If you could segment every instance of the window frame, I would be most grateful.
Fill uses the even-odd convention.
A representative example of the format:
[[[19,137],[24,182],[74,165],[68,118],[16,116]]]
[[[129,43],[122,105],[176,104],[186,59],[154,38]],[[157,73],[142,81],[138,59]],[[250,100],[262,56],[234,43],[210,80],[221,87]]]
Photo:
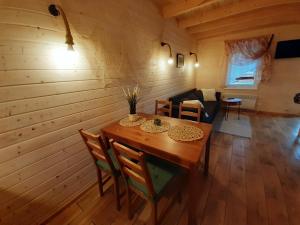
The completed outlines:
[[[254,84],[252,85],[244,85],[238,84],[234,85],[229,83],[230,81],[231,63],[232,58],[231,56],[228,60],[227,68],[226,72],[225,89],[257,89],[260,81],[260,74],[259,67],[261,66],[262,62],[262,58],[256,59],[259,61],[257,67],[256,75],[254,77]]]

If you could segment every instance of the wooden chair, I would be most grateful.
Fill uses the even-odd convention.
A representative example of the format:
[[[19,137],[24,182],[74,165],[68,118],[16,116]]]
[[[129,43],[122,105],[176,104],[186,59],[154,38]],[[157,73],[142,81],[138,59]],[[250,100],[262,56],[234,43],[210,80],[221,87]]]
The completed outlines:
[[[104,184],[108,182],[112,177],[114,181],[114,190],[116,198],[116,206],[117,210],[120,210],[120,202],[119,179],[121,175],[119,168],[119,165],[111,148],[107,148],[103,140],[100,135],[96,135],[81,129],[79,131],[90,153],[94,160],[95,165],[97,169],[97,172],[99,187],[100,196],[103,196],[104,193],[103,188]],[[105,179],[103,179],[102,172],[105,172],[109,176]]]
[[[131,206],[131,193],[134,192],[141,197],[151,202],[152,210],[152,219],[153,225],[157,225],[173,204],[175,199],[174,197],[170,205],[164,210],[160,217],[158,217],[157,206],[159,200],[166,191],[168,187],[177,192],[179,202],[181,198],[180,193],[180,184],[185,183],[182,181],[183,175],[182,170],[176,166],[163,160],[153,157],[145,157],[145,153],[135,151],[130,148],[113,141],[112,145],[117,159],[119,163],[121,172],[126,184],[128,211],[128,218],[132,219]]]
[[[168,117],[172,117],[172,103],[171,101],[161,100],[156,100],[155,111],[155,115],[158,115],[159,113],[163,113],[164,116],[166,112],[167,114],[168,112]],[[162,107],[160,106],[163,105]],[[164,108],[167,107],[169,108]]]
[[[197,104],[194,104],[180,103],[179,112],[179,118],[182,119],[182,116],[187,116],[196,119],[197,122],[200,122],[201,108],[201,106]]]

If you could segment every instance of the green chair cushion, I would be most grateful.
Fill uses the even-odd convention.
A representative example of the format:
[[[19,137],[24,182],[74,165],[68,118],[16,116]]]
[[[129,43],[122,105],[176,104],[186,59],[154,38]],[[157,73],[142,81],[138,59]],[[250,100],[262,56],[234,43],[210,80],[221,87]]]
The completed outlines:
[[[101,170],[111,172],[111,170],[110,165],[106,162],[102,160],[97,160],[96,163]],[[109,150],[108,148],[108,154],[110,157],[116,170],[119,170],[119,165],[112,149],[111,147]]]
[[[182,170],[178,167],[175,165],[165,161],[157,158],[152,157],[150,158],[146,158],[146,161],[147,165],[152,181],[155,193],[154,199],[151,200],[155,200],[154,201],[158,199],[164,189],[171,180],[176,176],[180,174]],[[131,185],[138,190],[142,192],[145,196],[150,197],[146,186],[138,182],[131,178],[128,179],[128,184]]]

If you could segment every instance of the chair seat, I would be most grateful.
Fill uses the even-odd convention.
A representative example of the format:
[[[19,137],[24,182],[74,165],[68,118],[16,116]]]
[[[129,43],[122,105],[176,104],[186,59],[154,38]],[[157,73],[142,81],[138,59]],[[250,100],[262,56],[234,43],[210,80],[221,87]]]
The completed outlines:
[[[104,171],[109,172],[111,172],[111,169],[108,163],[102,160],[97,160],[96,162],[99,168]],[[111,147],[109,150],[108,148],[108,153],[111,159],[116,170],[119,170],[119,165],[115,156]]]
[[[154,201],[158,199],[158,198],[162,193],[165,188],[173,178],[181,174],[182,174],[182,172],[181,168],[175,165],[160,159],[151,156],[150,158],[146,158],[146,161],[153,185],[155,193]],[[149,194],[146,186],[130,178],[129,177],[128,183],[144,194],[149,198]]]

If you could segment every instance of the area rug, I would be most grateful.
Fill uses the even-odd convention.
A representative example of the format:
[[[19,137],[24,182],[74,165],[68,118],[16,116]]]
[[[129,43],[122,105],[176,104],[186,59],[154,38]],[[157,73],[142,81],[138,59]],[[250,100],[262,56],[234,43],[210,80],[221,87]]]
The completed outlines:
[[[231,112],[230,111],[229,116],[227,120],[225,120],[225,114],[221,112],[216,116],[216,118],[214,124],[214,130],[220,132],[242,137],[251,138],[252,136],[252,130],[250,120],[248,116],[246,115],[240,115],[240,119],[238,121],[238,117],[237,113]]]

